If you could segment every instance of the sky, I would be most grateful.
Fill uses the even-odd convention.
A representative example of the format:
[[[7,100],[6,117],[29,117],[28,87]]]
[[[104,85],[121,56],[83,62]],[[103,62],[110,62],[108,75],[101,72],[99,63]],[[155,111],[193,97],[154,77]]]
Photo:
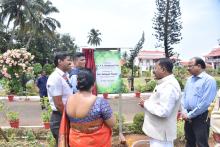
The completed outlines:
[[[155,47],[157,40],[152,34],[155,32],[152,28],[154,13],[156,11],[155,0],[51,0],[54,6],[55,6],[59,9],[60,13],[56,13],[51,16],[55,18],[61,23],[61,28],[57,31],[64,34],[68,33],[74,38],[77,45],[81,47],[92,47],[87,44],[88,38],[88,33],[92,28],[97,29],[102,33],[101,37],[102,41],[100,47],[117,47],[129,49],[134,48],[140,39],[143,31],[145,34],[145,42],[142,50],[163,50]],[[202,57],[211,51],[214,47],[218,45],[218,39],[220,39],[220,0],[181,0],[180,3],[182,15],[182,22],[183,29],[181,30],[183,38],[179,44],[175,46],[175,52],[179,52],[181,60],[187,60],[194,56],[198,56]]]

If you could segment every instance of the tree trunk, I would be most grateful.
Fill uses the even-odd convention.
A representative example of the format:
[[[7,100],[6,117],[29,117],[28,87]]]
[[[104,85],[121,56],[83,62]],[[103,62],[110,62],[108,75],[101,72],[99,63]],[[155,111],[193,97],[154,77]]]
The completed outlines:
[[[169,9],[170,5],[169,0],[167,0],[166,11],[165,17],[164,32],[164,42],[165,56],[167,58],[169,58],[168,45],[168,21],[169,15],[168,17],[169,13]]]
[[[25,47],[27,48],[25,49],[28,49],[31,41],[32,39],[32,35],[31,33],[27,43]]]
[[[9,45],[7,45],[11,48],[13,44],[13,40],[15,36],[15,29],[16,25],[14,24],[12,31],[11,37],[10,38]]]

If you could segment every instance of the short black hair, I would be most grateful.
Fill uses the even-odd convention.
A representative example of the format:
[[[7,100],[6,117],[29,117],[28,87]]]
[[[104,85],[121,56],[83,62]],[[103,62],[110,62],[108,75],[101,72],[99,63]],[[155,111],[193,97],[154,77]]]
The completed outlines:
[[[158,62],[159,65],[163,68],[165,68],[167,72],[172,73],[173,67],[173,63],[171,59],[167,58],[160,58]]]
[[[203,59],[199,57],[194,57],[191,59],[195,59],[195,65],[196,65],[200,64],[202,69],[205,69],[206,67],[206,65]]]
[[[70,56],[70,54],[66,52],[57,52],[55,55],[54,59],[54,63],[57,68],[58,64],[58,60],[62,60],[63,61],[65,59]]]
[[[80,52],[76,52],[73,57],[73,60],[77,60],[76,59],[81,57],[85,57],[84,53]]]
[[[84,69],[80,69],[78,74],[77,75],[77,89],[80,91],[89,91],[92,86],[94,85],[95,81],[94,76],[91,70],[86,68],[82,68]]]

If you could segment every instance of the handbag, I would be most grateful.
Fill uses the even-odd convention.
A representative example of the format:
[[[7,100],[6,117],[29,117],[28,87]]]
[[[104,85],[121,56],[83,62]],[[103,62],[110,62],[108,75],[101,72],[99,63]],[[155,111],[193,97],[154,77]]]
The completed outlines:
[[[59,136],[58,143],[58,147],[69,147],[69,139],[70,123],[66,113],[65,108],[64,109],[62,115],[62,117],[59,130]]]

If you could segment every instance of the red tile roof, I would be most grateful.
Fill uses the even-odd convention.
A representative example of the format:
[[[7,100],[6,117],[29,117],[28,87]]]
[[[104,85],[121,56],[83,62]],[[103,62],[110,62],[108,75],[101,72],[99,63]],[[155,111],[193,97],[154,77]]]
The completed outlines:
[[[218,48],[215,48],[208,54],[203,57],[211,57],[220,56],[220,47],[216,47]]]
[[[155,59],[164,58],[165,57],[165,53],[162,51],[156,51],[142,50],[144,51],[140,51],[138,55],[138,58],[145,59]]]
[[[150,50],[152,51],[148,50],[142,50],[144,51],[140,51],[138,55],[138,58],[145,59],[154,59],[165,58],[165,54],[164,51],[160,51],[154,50],[156,51]],[[170,59],[177,59],[177,57],[175,54],[174,56],[170,57]]]

